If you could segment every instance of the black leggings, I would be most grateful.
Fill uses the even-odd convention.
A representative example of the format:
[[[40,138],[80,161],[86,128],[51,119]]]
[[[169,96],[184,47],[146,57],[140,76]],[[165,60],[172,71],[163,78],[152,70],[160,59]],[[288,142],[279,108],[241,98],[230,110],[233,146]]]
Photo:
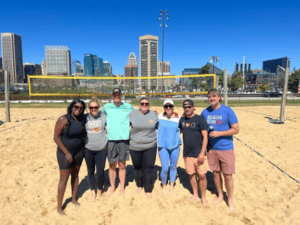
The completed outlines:
[[[130,150],[130,152],[132,160],[135,170],[135,178],[137,187],[144,187],[146,193],[148,193],[152,192],[153,188],[153,171],[156,158],[157,146],[156,144],[155,146],[149,149],[140,151],[132,150]]]
[[[104,171],[106,159],[107,150],[106,149],[99,151],[93,151],[86,148],[85,149],[85,157],[88,173],[88,178],[90,186],[90,189],[93,190],[97,189],[98,190],[102,190],[104,182]],[[95,169],[95,164],[97,169],[96,175],[98,179],[97,183],[97,187],[96,188],[95,175],[94,176]]]

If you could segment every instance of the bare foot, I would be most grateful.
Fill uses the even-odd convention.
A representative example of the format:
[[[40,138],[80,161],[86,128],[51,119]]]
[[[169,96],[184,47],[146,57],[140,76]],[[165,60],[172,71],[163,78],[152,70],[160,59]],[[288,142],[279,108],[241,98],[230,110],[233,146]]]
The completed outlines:
[[[218,198],[213,200],[212,203],[213,204],[217,204],[223,201],[223,197],[218,197]]]
[[[75,200],[73,201],[72,199],[72,203],[77,206],[80,207],[80,203],[79,203]]]
[[[121,197],[125,197],[125,191],[124,190],[120,190],[120,193]]]
[[[139,187],[136,191],[136,193],[140,194],[142,192],[143,188],[141,187]]]
[[[96,195],[95,190],[92,190],[91,193],[91,201],[94,202],[95,202]]]
[[[110,188],[106,194],[107,197],[109,197],[114,193],[115,189],[116,188],[111,188],[110,186]]]
[[[207,203],[206,198],[203,198],[201,199],[202,203],[203,206],[207,206]]]
[[[152,199],[153,198],[151,193],[146,193],[147,200],[148,199]]]
[[[188,199],[189,202],[193,202],[194,200],[198,200],[200,198],[198,196],[194,196],[194,195]]]
[[[57,208],[58,213],[63,216],[67,216],[66,215],[63,211],[62,208]]]
[[[174,193],[174,187],[172,186],[170,186],[170,192],[173,193]]]
[[[236,209],[232,201],[230,201],[232,202],[228,201],[228,206],[231,212],[234,213],[236,212]]]
[[[163,194],[167,194],[167,187],[166,186],[162,188],[163,192]]]
[[[98,190],[97,193],[97,198],[95,199],[99,200],[101,198],[102,194],[102,190]]]

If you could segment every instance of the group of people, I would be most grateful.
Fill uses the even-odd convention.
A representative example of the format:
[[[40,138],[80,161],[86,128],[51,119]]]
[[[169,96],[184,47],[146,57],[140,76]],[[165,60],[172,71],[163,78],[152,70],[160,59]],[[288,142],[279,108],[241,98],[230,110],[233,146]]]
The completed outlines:
[[[215,185],[219,196],[212,202],[216,204],[224,200],[221,173],[223,173],[228,197],[228,206],[231,211],[235,210],[232,197],[233,193],[233,181],[232,176],[235,172],[235,161],[232,135],[239,133],[238,119],[232,109],[219,103],[219,93],[217,89],[211,89],[208,93],[208,100],[211,105],[200,114],[196,116],[194,102],[188,99],[183,102],[184,112],[182,116],[174,111],[174,103],[172,99],[166,99],[163,104],[164,112],[158,115],[157,111],[150,110],[150,101],[148,97],[141,97],[139,101],[139,110],[135,110],[131,104],[122,102],[122,92],[120,88],[113,88],[112,93],[113,102],[105,104],[100,111],[100,104],[97,98],[93,97],[88,104],[89,113],[84,114],[87,105],[81,100],[74,100],[68,107],[66,115],[60,117],[55,124],[54,140],[57,145],[57,156],[60,172],[60,178],[58,186],[58,203],[57,210],[61,215],[65,215],[62,206],[63,199],[68,179],[71,173],[72,203],[79,206],[77,200],[78,174],[84,157],[86,161],[92,201],[100,198],[103,192],[105,163],[107,157],[109,164],[109,175],[110,187],[106,194],[109,198],[115,191],[116,187],[117,166],[119,167],[120,195],[125,196],[126,161],[131,157],[135,172],[135,178],[138,194],[144,189],[147,198],[151,200],[154,181],[153,173],[157,152],[160,158],[162,170],[160,174],[163,193],[168,192],[167,183],[168,173],[170,169],[170,191],[173,192],[177,173],[177,164],[180,152],[181,139],[179,134],[183,132],[183,154],[186,171],[189,176],[193,194],[189,201],[199,199],[198,192],[197,175],[198,173],[201,196],[201,200],[204,206],[207,205],[205,195],[207,185],[206,174],[209,167],[213,172]]]

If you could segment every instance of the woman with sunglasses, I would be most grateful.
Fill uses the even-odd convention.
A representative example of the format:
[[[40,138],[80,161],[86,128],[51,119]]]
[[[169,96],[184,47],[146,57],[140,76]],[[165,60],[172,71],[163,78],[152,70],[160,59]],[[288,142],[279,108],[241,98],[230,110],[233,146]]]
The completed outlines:
[[[177,173],[177,164],[179,156],[180,150],[181,141],[180,136],[180,130],[178,127],[180,117],[174,110],[174,103],[172,99],[166,99],[164,102],[164,112],[159,115],[158,139],[159,151],[159,156],[161,161],[162,169],[160,174],[163,188],[163,192],[166,193],[167,189],[167,179],[168,175],[169,165],[170,163],[170,191],[173,192],[174,185]]]
[[[135,168],[135,177],[137,188],[137,194],[141,193],[142,189],[144,188],[147,198],[150,199],[152,198],[153,183],[153,171],[156,157],[157,149],[157,136],[156,131],[158,124],[158,118],[157,114],[153,111],[149,110],[150,106],[150,100],[146,97],[142,97],[139,102],[140,110],[135,110],[130,113],[129,116],[131,128],[130,135],[130,152],[134,168]]]
[[[55,126],[54,137],[54,142],[58,145],[57,152],[57,158],[59,166],[60,172],[60,178],[58,188],[58,202],[57,211],[62,215],[66,215],[63,211],[62,207],[62,203],[68,179],[71,173],[72,200],[72,203],[78,206],[81,205],[77,202],[77,198],[78,179],[78,175],[80,168],[84,155],[84,147],[86,134],[85,125],[85,121],[83,113],[85,109],[85,103],[80,100],[73,100],[70,104],[67,109],[67,114],[60,117],[57,121]]]
[[[104,172],[107,150],[107,144],[108,140],[107,140],[105,127],[106,123],[106,116],[104,112],[99,111],[100,105],[98,99],[94,96],[88,103],[89,112],[86,116],[86,123],[87,139],[85,147],[85,157],[88,173],[88,178],[90,186],[91,192],[91,200],[93,203],[96,199],[99,200],[101,196],[104,182]],[[97,170],[96,177],[97,175],[97,182],[95,182],[95,166]],[[96,195],[96,189],[97,191],[97,198]]]

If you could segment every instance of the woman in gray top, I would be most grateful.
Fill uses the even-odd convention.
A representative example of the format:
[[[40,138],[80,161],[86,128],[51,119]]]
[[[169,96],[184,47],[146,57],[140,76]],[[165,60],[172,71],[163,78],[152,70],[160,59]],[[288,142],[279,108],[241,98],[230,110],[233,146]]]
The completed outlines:
[[[150,104],[150,100],[146,97],[142,97],[140,100],[140,109],[132,111],[129,115],[130,123],[131,127],[130,138],[130,152],[132,160],[135,170],[135,178],[138,189],[137,188],[137,193],[141,193],[141,192],[144,187],[147,198],[152,199],[153,179],[152,172],[154,168],[155,161],[157,152],[157,135],[156,131],[158,124],[158,118],[157,114],[153,111],[149,110]]]
[[[86,116],[86,124],[87,140],[85,146],[85,157],[88,173],[88,178],[90,186],[91,192],[91,201],[95,201],[96,198],[98,201],[102,194],[102,190],[104,182],[104,172],[107,150],[107,140],[105,127],[106,123],[106,115],[99,111],[100,105],[98,99],[94,97],[89,101],[88,107],[90,112]],[[98,179],[95,183],[95,166],[98,169],[96,174]],[[96,194],[96,189],[97,191],[97,197]]]

